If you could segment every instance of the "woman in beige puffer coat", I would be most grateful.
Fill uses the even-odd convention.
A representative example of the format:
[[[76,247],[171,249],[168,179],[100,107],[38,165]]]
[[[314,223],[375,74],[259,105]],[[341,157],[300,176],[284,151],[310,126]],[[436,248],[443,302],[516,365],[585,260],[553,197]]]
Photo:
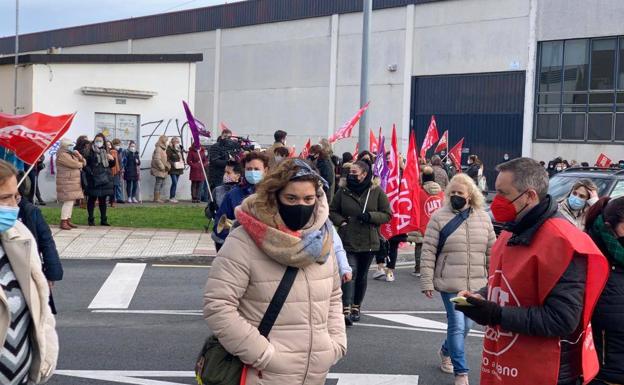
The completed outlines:
[[[429,298],[433,298],[433,290],[440,291],[446,311],[448,323],[447,336],[439,353],[441,361],[441,371],[455,375],[455,385],[467,385],[469,368],[464,354],[464,341],[472,326],[472,321],[454,309],[454,305],[450,300],[463,290],[475,291],[487,285],[490,252],[496,237],[490,217],[483,209],[484,198],[478,187],[470,177],[462,173],[453,177],[447,188],[445,196],[445,205],[433,214],[426,229],[421,256],[421,285],[423,293]],[[440,251],[436,256],[441,231],[450,221],[459,216],[465,218],[459,227],[449,235]]]
[[[236,210],[237,226],[230,233],[213,264],[204,294],[204,315],[210,328],[226,350],[250,367],[247,377],[247,385],[265,384],[278,385],[323,385],[330,368],[346,354],[346,334],[342,313],[341,284],[333,247],[331,224],[328,220],[329,210],[319,175],[306,163],[298,158],[284,161],[257,186],[257,193],[247,198]],[[267,339],[260,334],[257,328],[288,266],[298,267],[297,276],[281,311]]]
[[[81,170],[86,165],[86,161],[80,153],[74,150],[74,142],[68,139],[63,139],[57,154],[56,164],[57,168],[56,179],[56,183],[57,201],[62,202],[60,228],[64,230],[68,230],[78,227],[71,222],[72,213],[75,200],[84,198],[81,182]]]

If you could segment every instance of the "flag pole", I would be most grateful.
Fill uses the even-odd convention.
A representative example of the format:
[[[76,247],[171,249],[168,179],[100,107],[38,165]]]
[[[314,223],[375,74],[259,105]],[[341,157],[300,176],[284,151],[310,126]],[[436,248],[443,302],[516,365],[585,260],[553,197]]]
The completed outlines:
[[[14,101],[13,99],[14,105],[14,115],[17,115],[18,105],[17,107],[18,99],[17,101],[18,87],[18,74],[19,56],[18,58],[19,50],[19,0],[15,0],[15,5],[16,9],[15,14],[15,46],[14,69]]]
[[[22,178],[18,183],[17,187],[19,188],[24,181],[32,170],[36,164],[38,159],[59,139],[59,135],[63,132],[63,134],[65,133],[62,128],[53,138],[49,144],[40,152],[36,159],[30,166]],[[63,128],[73,119],[76,114],[76,112],[74,112],[67,120],[63,126],[61,127]],[[33,187],[35,186],[31,186],[31,188]]]

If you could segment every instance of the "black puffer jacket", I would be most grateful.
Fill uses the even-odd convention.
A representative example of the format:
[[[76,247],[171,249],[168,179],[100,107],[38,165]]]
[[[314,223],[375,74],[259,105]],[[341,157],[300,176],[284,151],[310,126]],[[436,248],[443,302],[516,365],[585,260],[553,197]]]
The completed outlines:
[[[611,266],[611,270],[607,284],[600,298],[592,319],[595,346],[598,353],[601,369],[597,379],[611,383],[624,384],[624,267],[613,259],[601,239],[596,237],[591,237],[607,258]]]
[[[534,336],[559,337],[561,341],[561,353],[559,377],[558,385],[574,384],[583,371],[580,365],[581,357],[582,339],[579,338],[584,300],[587,269],[587,259],[583,256],[575,255],[569,266],[545,300],[543,306],[527,308],[517,307],[505,307],[502,312],[501,327],[506,330],[517,333]],[[528,245],[544,223],[550,218],[559,217],[557,202],[549,196],[521,219],[519,223],[507,229],[514,234],[508,242],[509,246]],[[581,341],[575,344],[568,343],[564,341]]]
[[[109,196],[114,194],[114,184],[111,169],[115,164],[115,160],[109,160],[108,165],[103,165],[98,162],[98,155],[92,148],[86,156],[87,166],[83,169],[85,170],[87,182],[86,195],[93,197],[100,197]]]
[[[232,140],[224,140],[219,138],[217,142],[210,147],[209,152],[209,157],[208,176],[211,190],[223,184],[223,178],[227,162],[232,158],[236,157],[241,148],[238,143]]]

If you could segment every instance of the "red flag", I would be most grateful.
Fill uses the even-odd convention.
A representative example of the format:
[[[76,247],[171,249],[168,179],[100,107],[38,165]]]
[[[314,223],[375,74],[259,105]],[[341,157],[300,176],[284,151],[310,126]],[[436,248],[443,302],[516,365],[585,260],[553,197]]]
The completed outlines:
[[[438,143],[437,147],[436,147],[434,152],[437,153],[442,152],[440,151],[448,150],[448,130],[444,132]]]
[[[420,158],[425,158],[427,150],[429,150],[434,144],[438,142],[439,138],[436,121],[434,116],[432,115],[429,127],[422,146],[420,153]]]
[[[311,148],[311,139],[309,138],[302,151],[300,154],[300,158],[305,159],[308,157],[310,148]]]
[[[377,154],[379,146],[378,141],[374,134],[374,133],[371,128],[369,134],[369,151],[373,154]]]
[[[596,162],[596,166],[601,167],[607,168],[611,166],[612,162],[613,161],[609,158],[603,153],[601,153],[598,158]]]
[[[410,135],[408,150],[403,178],[402,188],[406,188],[411,197],[409,205],[403,205],[401,206],[409,216],[409,225],[405,225],[408,228],[402,229],[403,234],[420,228],[420,192],[421,188],[420,181],[420,170],[418,160],[416,139],[414,130]]]
[[[355,151],[353,155],[354,161],[357,161],[359,153],[359,143],[356,143]]]
[[[355,125],[357,124],[368,107],[371,102],[367,102],[351,119],[343,124],[329,139],[329,143],[333,143],[338,140],[351,137],[352,132]]]
[[[449,151],[448,156],[451,160],[455,166],[457,170],[457,172],[461,173],[462,171],[461,166],[462,150],[464,139],[463,137],[453,148]]]
[[[4,147],[14,152],[19,159],[29,164],[34,164],[46,150],[66,133],[70,126],[75,114],[62,115],[58,116],[51,116],[36,112],[26,115],[10,115],[0,113],[0,146]]]

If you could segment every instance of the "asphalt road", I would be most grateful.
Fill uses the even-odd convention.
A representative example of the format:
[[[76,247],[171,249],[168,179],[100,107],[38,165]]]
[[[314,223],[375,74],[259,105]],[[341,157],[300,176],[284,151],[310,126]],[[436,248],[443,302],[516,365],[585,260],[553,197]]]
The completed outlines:
[[[100,385],[121,383],[147,385],[195,384],[191,374],[196,355],[208,330],[200,313],[203,289],[209,269],[205,267],[146,264],[143,272],[136,275],[136,290],[127,288],[128,279],[104,283],[119,267],[114,261],[65,261],[65,279],[57,284],[54,293],[58,310],[57,325],[61,347],[57,373],[49,383],[53,385],[84,384]],[[418,278],[409,275],[411,268],[398,270],[396,282],[390,283],[370,280],[361,323],[348,330],[348,356],[333,368],[326,384],[433,384],[453,384],[453,376],[439,372],[437,352],[445,336],[443,307],[440,299],[428,300],[418,292]],[[97,295],[104,300],[116,295],[126,296],[129,303],[114,309],[88,309]],[[479,335],[468,337],[466,348],[471,368],[478,369],[482,340]],[[471,383],[478,384],[477,370],[471,374]],[[376,377],[379,375],[407,375],[415,377]],[[366,374],[359,378],[353,374]]]

